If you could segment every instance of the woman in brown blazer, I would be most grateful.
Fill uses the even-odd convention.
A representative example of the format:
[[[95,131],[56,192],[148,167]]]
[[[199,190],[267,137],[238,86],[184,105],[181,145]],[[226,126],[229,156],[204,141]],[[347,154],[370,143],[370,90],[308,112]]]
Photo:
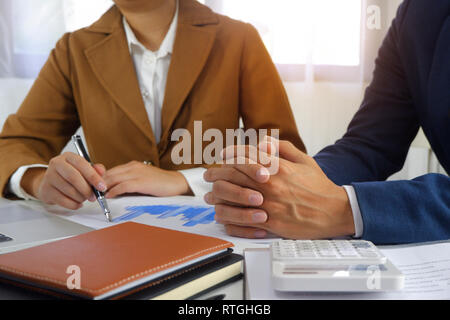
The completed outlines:
[[[171,152],[177,142],[170,139],[174,129],[185,128],[194,136],[194,121],[202,121],[202,130],[217,128],[225,135],[225,130],[239,128],[239,119],[242,118],[245,129],[280,129],[280,139],[289,140],[304,151],[304,146],[299,136],[284,88],[273,63],[257,32],[251,25],[217,14],[194,0],[115,0],[115,5],[91,26],[65,35],[59,40],[19,110],[7,119],[0,137],[0,194],[6,197],[34,197],[46,203],[57,204],[70,209],[78,209],[85,200],[94,200],[90,184],[111,197],[127,193],[139,193],[160,196],[196,193],[185,170],[203,166],[200,164],[173,164]],[[92,160],[99,164],[92,167],[83,159],[72,153],[59,153],[81,124]],[[146,62],[150,71],[144,73]]]

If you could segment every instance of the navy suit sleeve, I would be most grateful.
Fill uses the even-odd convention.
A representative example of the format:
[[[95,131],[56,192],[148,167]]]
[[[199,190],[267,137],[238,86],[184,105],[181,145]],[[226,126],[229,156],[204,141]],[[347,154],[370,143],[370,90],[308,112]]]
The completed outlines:
[[[352,120],[345,135],[333,145],[322,150],[315,158],[318,163],[331,180],[340,185],[344,185],[355,182],[384,180],[402,168],[410,145],[419,130],[419,123],[398,50],[398,38],[401,31],[404,2],[388,33],[379,52],[372,82],[366,90],[362,105]]]
[[[330,179],[339,185],[353,185],[361,211],[364,227],[363,238],[379,243],[400,243],[450,239],[450,178],[443,175],[429,174],[410,181],[383,181],[402,168],[411,143],[417,133],[419,126],[418,117],[401,57],[399,42],[402,31],[402,22],[407,10],[409,1],[405,1],[401,6],[379,52],[372,82],[366,91],[363,103],[351,122],[347,132],[336,144],[328,147],[315,156],[317,162]]]
[[[445,240],[450,238],[450,177],[438,174],[428,174],[409,181],[393,181],[373,182],[353,183],[360,208],[364,227],[362,238],[381,244],[406,243]]]

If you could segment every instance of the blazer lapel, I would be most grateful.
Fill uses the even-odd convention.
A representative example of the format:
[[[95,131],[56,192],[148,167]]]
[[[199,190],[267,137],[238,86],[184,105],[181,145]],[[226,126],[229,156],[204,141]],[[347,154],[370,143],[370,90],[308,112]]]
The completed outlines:
[[[170,130],[184,102],[205,65],[213,45],[216,33],[216,27],[218,20],[214,13],[208,8],[193,0],[180,0],[179,5],[179,21],[167,81],[164,101],[162,111],[162,137],[158,147],[161,155],[168,145]]]
[[[96,23],[87,29],[89,30],[106,34],[104,39],[93,46],[85,50],[85,54],[90,65],[95,75],[104,88],[123,111],[152,143],[156,149],[156,140],[153,133],[144,104],[139,86],[135,69],[129,50],[124,29],[122,23],[122,16],[117,7],[114,6]]]

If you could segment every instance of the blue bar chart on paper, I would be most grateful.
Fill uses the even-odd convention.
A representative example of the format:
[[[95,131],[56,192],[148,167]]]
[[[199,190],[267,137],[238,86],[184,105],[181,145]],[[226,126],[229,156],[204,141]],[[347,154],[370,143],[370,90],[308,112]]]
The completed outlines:
[[[182,226],[191,227],[202,224],[208,224],[215,223],[214,218],[215,214],[214,207],[194,206],[158,205],[151,205],[147,206],[132,206],[126,207],[126,214],[114,219],[113,222],[129,221],[146,214],[155,216],[159,219],[165,219],[179,216],[182,221],[186,221]]]

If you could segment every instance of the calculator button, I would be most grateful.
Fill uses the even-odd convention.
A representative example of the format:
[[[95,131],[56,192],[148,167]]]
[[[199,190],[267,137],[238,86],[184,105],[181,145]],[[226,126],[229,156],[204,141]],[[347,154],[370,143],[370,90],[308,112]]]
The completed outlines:
[[[310,251],[311,252],[301,252],[297,255],[300,257],[307,258],[311,258],[316,257],[316,254],[314,252]]]
[[[331,252],[321,252],[318,254],[322,257],[333,258],[338,256],[335,253]]]
[[[378,254],[374,252],[362,252],[359,254],[363,257],[369,258],[373,258],[378,257]]]
[[[345,258],[352,257],[359,257],[358,253],[354,251],[341,251],[339,252],[342,257],[347,257]]]
[[[368,243],[364,241],[351,241],[352,245],[356,248],[372,248],[370,244],[371,243]]]

